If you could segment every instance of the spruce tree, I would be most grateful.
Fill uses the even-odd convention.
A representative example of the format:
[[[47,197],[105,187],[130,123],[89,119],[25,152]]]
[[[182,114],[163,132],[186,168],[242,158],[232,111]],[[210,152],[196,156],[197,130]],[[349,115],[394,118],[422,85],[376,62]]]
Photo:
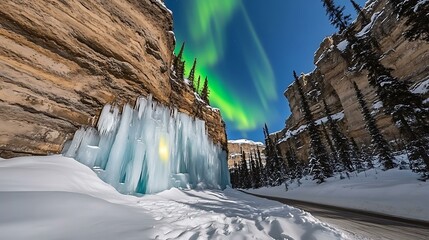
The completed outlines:
[[[419,39],[424,40],[429,42],[429,6],[429,2],[420,0],[406,0],[408,1],[400,0],[390,0],[391,3],[395,12],[399,18],[406,18],[406,24],[408,28],[405,33],[405,36],[408,40],[413,41]]]
[[[242,170],[241,172],[242,183],[243,181],[242,187],[247,189],[251,188],[251,181],[248,167],[246,159],[245,153],[243,150],[242,152],[241,166]]]
[[[210,104],[209,101],[209,92],[208,83],[208,79],[206,76],[203,87],[201,94],[201,97],[203,101],[207,103],[208,105]]]
[[[196,84],[194,80],[195,80],[195,72],[197,61],[197,60],[195,57],[192,68],[191,68],[188,78],[189,82],[190,81],[192,88],[195,93],[196,90],[195,84],[196,86]]]
[[[201,76],[198,76],[198,78],[196,86],[196,93],[199,94],[200,94],[200,86]]]
[[[330,151],[329,156],[331,159],[331,165],[332,165],[334,170],[335,170],[339,169],[337,167],[339,163],[337,156],[335,146],[334,148],[334,144],[327,131],[326,126],[323,122],[321,125],[321,127],[325,138],[328,145]]]
[[[313,152],[310,154],[309,161],[310,173],[313,177],[313,180],[316,180],[318,184],[325,182],[326,176],[324,173],[324,169],[321,164],[319,159],[315,156]]]
[[[323,102],[327,119],[328,126],[331,133],[334,145],[336,152],[337,158],[342,164],[346,171],[353,171],[353,167],[350,159],[349,154],[350,149],[349,148],[347,139],[344,135],[340,130],[338,125],[337,125],[336,121],[333,120],[331,116],[332,113],[325,100],[323,100]]]
[[[261,153],[259,149],[259,147],[257,147],[257,151],[258,163],[260,167],[259,169],[260,169],[261,182],[261,186],[266,186],[268,179],[267,181],[266,165],[264,166],[262,162]]]
[[[424,106],[422,97],[417,94],[412,93],[409,89],[409,83],[405,81],[400,81],[391,75],[391,70],[383,66],[380,61],[381,56],[377,51],[376,41],[372,36],[367,35],[356,37],[355,33],[349,31],[346,36],[352,47],[355,63],[368,71],[368,82],[376,89],[377,95],[383,103],[386,114],[390,115],[395,125],[407,141],[407,147],[410,151],[411,162],[418,162],[420,167],[415,171],[429,172],[429,157],[426,149],[428,146],[427,139],[429,126],[427,122],[428,117],[428,113]],[[385,167],[390,168],[394,166],[385,160]],[[339,16],[337,21],[342,20]],[[328,14],[330,18],[333,14]]]
[[[332,25],[339,29],[340,33],[347,29],[348,26],[351,19],[350,15],[345,15],[344,12],[344,7],[340,7],[336,6],[335,5],[333,0],[322,0],[324,6],[326,10],[326,13],[328,16]]]
[[[355,0],[350,0],[352,5],[356,12],[358,16],[362,16],[363,22],[364,25],[368,24],[370,22],[363,11],[362,10],[361,6],[354,1]]]
[[[301,85],[295,71],[293,73],[295,79],[295,83],[297,87],[298,93],[300,97],[301,107],[303,114],[304,119],[307,126],[308,132],[310,136],[311,156],[315,165],[320,165],[321,174],[325,177],[331,177],[333,173],[331,166],[329,164],[329,160],[327,152],[320,138],[320,134],[314,122],[312,113],[311,113],[309,105]],[[323,182],[322,180],[317,182]],[[320,179],[319,175],[317,178]]]
[[[184,70],[184,66],[185,66],[184,62],[182,61],[185,44],[185,42],[183,42],[178,54],[174,59],[173,66],[175,72],[178,79],[183,79]]]
[[[350,148],[349,146],[350,151],[349,155],[353,164],[355,169],[359,172],[363,170],[364,170],[362,163],[363,161],[359,148],[357,144],[354,139],[354,138],[350,137],[349,142]]]
[[[382,163],[385,170],[390,169],[394,167],[393,157],[392,157],[390,148],[387,142],[380,132],[378,128],[375,120],[367,106],[366,102],[363,95],[355,82],[353,82],[355,93],[365,122],[365,126],[369,133],[371,137],[371,142],[375,151],[379,156],[381,164]]]

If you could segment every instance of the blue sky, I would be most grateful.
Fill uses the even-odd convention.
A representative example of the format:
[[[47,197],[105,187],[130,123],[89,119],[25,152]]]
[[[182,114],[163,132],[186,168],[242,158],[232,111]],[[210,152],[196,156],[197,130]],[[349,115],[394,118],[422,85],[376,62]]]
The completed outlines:
[[[259,141],[263,140],[262,126],[266,122],[271,133],[284,128],[285,121],[290,114],[289,106],[283,92],[292,81],[292,71],[299,73],[312,71],[315,67],[313,63],[314,53],[318,48],[322,40],[336,31],[330,24],[320,1],[314,0],[302,0],[296,1],[284,0],[166,0],[166,4],[173,12],[175,33],[178,45],[186,41],[185,60],[190,63],[194,57],[198,59],[198,71],[203,77],[208,76],[211,93],[211,105],[220,109],[227,125],[228,139],[246,138]],[[345,4],[348,13],[355,17],[353,9],[348,1],[335,1],[339,4]],[[363,6],[366,0],[358,0],[359,5]]]

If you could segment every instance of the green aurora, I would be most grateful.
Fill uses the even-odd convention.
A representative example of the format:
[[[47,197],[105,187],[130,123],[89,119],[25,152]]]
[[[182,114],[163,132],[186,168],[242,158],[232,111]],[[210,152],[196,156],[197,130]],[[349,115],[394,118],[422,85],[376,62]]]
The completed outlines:
[[[212,105],[220,109],[223,116],[227,123],[229,128],[240,131],[253,130],[261,127],[266,120],[266,116],[268,115],[270,102],[277,100],[276,85],[275,77],[269,60],[246,11],[240,0],[227,0],[203,1],[193,0],[192,4],[188,4],[189,7],[194,8],[189,10],[192,14],[187,15],[186,24],[188,27],[190,39],[185,42],[198,46],[198,51],[193,51],[192,47],[185,46],[184,59],[187,64],[188,72],[194,57],[197,57],[197,62],[196,76],[200,75],[203,80],[206,75],[209,79],[210,99]],[[227,80],[220,74],[211,70],[224,59],[227,47],[226,44],[227,38],[226,34],[228,25],[232,18],[237,16],[243,19],[249,36],[252,49],[252,53],[243,49],[245,60],[257,97],[247,97],[240,94],[238,89],[231,88]],[[178,42],[176,52],[182,43]]]

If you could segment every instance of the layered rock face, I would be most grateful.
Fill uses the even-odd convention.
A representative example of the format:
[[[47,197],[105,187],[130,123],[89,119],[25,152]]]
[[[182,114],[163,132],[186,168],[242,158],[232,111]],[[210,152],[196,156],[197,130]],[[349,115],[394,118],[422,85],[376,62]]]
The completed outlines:
[[[138,96],[147,96],[151,93],[156,101],[185,113],[205,120],[209,134],[214,142],[222,144],[226,149],[226,139],[224,123],[219,112],[199,102],[189,86],[182,82],[177,82],[170,79],[170,68],[175,44],[172,15],[159,0],[119,0],[105,1],[59,0],[37,1],[3,0],[1,4],[0,13],[0,157],[10,157],[20,155],[58,153],[66,141],[71,138],[76,129],[83,125],[94,125],[103,106],[107,103],[121,105],[127,103],[134,104]]]
[[[265,147],[264,143],[259,142],[255,142],[250,140],[241,139],[239,140],[229,140],[228,143],[228,166],[229,168],[233,168],[235,163],[239,164],[242,159],[242,152],[246,153],[245,154],[246,160],[250,161],[250,156],[252,153],[253,159],[257,160],[255,158],[255,154],[259,149],[261,156],[262,163],[265,164],[265,160],[266,158],[264,153]]]
[[[325,39],[316,52],[314,61],[316,66],[315,70],[308,74],[302,74],[299,80],[302,84],[310,104],[313,115],[322,133],[325,114],[322,100],[325,99],[338,120],[339,124],[346,136],[354,138],[359,145],[369,145],[371,139],[365,127],[364,122],[352,83],[356,82],[361,89],[383,135],[395,146],[395,140],[400,138],[399,132],[392,122],[390,117],[384,113],[382,105],[378,101],[374,90],[368,83],[366,71],[349,71],[347,61],[351,58],[343,52],[347,44],[342,36],[335,35]],[[422,41],[409,42],[403,36],[405,29],[404,20],[398,21],[387,0],[374,0],[368,2],[364,10],[365,16],[370,22],[365,23],[362,15],[358,18],[353,27],[361,34],[370,34],[375,37],[381,48],[382,56],[382,63],[393,70],[393,75],[401,80],[406,80],[414,83],[412,89],[429,97],[423,85],[429,85],[429,43]],[[279,132],[271,134],[271,138],[277,141],[282,155],[291,148],[297,151],[299,157],[305,161],[308,156],[310,139],[304,124],[303,114],[300,110],[300,98],[295,85],[293,84],[283,93],[288,100],[292,114],[286,121],[286,127]]]

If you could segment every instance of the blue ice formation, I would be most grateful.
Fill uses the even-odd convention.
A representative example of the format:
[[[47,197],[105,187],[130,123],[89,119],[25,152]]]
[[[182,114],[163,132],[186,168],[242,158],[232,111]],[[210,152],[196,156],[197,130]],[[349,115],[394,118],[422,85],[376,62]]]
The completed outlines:
[[[230,184],[227,164],[226,153],[220,146],[213,143],[209,138],[206,130],[204,121],[192,118],[187,115],[166,107],[156,102],[150,96],[146,98],[139,98],[134,109],[126,104],[121,114],[118,108],[110,105],[105,105],[98,120],[97,129],[91,127],[79,129],[75,134],[70,146],[65,150],[64,155],[75,159],[93,169],[97,172],[101,179],[115,187],[118,191],[126,194],[147,193],[156,193],[173,187],[192,188],[215,188],[222,189]]]

